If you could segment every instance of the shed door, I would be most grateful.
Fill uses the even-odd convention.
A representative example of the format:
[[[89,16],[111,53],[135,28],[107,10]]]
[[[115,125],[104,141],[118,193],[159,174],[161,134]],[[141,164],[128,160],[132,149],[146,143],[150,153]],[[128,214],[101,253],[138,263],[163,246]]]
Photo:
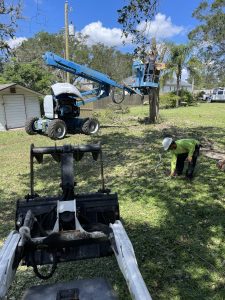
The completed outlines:
[[[3,98],[5,107],[6,121],[7,127],[8,129],[13,128],[23,127],[25,126],[26,118],[25,108],[24,101],[24,96],[22,95],[4,95]]]
[[[3,130],[5,130],[5,115],[3,101],[1,94],[0,97],[0,131]]]
[[[40,106],[38,98],[34,96],[26,96],[25,100],[26,108],[26,112],[27,118],[36,117],[40,117]]]

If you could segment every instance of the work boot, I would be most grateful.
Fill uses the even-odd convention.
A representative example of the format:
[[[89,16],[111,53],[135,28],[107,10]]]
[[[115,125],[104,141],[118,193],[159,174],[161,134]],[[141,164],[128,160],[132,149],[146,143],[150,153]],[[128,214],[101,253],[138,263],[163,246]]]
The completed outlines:
[[[187,170],[186,173],[186,178],[190,180],[194,179],[193,178],[193,171],[191,170]]]

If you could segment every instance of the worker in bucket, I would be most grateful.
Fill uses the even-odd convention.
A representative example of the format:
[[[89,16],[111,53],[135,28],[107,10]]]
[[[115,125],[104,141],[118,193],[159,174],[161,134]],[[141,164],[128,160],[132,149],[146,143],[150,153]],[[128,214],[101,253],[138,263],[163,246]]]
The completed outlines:
[[[148,54],[146,58],[145,59],[145,73],[146,81],[154,81],[154,72],[155,68],[156,54],[152,49]]]
[[[182,139],[174,141],[171,137],[166,137],[165,139],[164,137],[162,144],[165,151],[171,151],[172,155],[171,164],[171,171],[170,176],[177,176],[182,175],[184,167],[184,164],[187,159],[188,162],[188,167],[186,172],[186,176],[188,179],[192,179],[197,159],[198,155],[199,157],[200,142],[194,139]]]

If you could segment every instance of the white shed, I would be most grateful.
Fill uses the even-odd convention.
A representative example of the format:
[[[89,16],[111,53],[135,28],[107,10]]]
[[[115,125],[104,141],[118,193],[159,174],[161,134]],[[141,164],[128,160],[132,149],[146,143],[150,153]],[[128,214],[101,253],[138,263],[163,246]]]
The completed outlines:
[[[10,83],[8,84],[0,84],[0,131],[9,129],[16,128],[24,127],[27,119],[31,117],[40,117],[41,113],[40,110],[40,103],[38,98],[44,96],[39,93],[15,83]]]

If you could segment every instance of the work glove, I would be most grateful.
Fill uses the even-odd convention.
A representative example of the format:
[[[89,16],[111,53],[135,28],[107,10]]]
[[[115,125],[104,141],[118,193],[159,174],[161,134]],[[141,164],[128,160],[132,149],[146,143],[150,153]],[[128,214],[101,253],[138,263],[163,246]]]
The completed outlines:
[[[187,156],[189,157],[187,159],[190,164],[192,161],[192,157]]]

